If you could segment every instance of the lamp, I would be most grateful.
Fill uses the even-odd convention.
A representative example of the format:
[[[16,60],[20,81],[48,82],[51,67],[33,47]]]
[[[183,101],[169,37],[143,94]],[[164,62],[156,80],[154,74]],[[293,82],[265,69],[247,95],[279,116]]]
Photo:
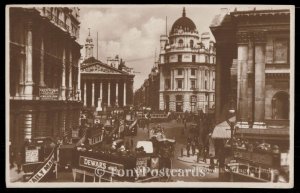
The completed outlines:
[[[235,112],[235,107],[233,99],[231,97],[231,99],[228,110],[228,119],[226,120],[230,127],[231,134],[230,137],[230,143],[231,153],[233,156],[233,138],[235,126],[235,122],[233,119],[231,122],[230,117],[231,119],[234,115],[236,111]],[[230,181],[233,181],[233,174],[231,168],[230,169],[231,174],[230,177]]]

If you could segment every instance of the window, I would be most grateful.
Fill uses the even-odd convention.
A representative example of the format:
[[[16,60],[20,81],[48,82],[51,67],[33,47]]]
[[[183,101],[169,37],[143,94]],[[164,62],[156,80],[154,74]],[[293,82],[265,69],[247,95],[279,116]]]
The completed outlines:
[[[194,41],[192,40],[190,40],[190,47],[193,48],[194,46]]]
[[[192,55],[192,62],[196,62],[196,56],[194,55]]]
[[[205,76],[207,76],[208,71],[206,69],[205,72]]]
[[[177,71],[177,75],[182,75],[182,69],[178,69]]]
[[[191,80],[191,89],[196,89],[196,81],[195,80]]]
[[[181,39],[179,39],[178,44],[179,47],[183,47],[183,40]]]
[[[213,77],[212,84],[212,88],[214,91],[215,87],[215,79]]]
[[[288,40],[286,39],[277,39],[274,43],[274,62],[277,63],[288,63],[288,49],[289,45],[288,44]]]
[[[191,71],[191,75],[195,76],[196,72],[196,69],[193,69],[192,67]]]
[[[215,100],[215,95],[212,95],[212,99],[214,103]]]
[[[178,55],[178,62],[182,62],[182,55]]]
[[[205,81],[205,89],[207,89],[207,81]]]
[[[183,89],[182,88],[182,80],[178,80],[177,83],[177,88]]]
[[[208,56],[205,56],[205,62],[208,63],[209,61]]]
[[[166,79],[165,82],[165,88],[166,90],[170,89],[170,79]]]

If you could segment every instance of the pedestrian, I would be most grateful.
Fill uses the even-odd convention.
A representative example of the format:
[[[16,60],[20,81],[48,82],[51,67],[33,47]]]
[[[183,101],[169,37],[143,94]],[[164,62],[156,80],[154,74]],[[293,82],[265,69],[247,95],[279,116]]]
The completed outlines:
[[[208,153],[207,147],[204,147],[203,150],[204,150],[203,153],[203,160],[206,164],[206,161]]]
[[[190,155],[190,142],[188,142],[187,145],[186,150],[187,148],[187,157],[191,156]]]
[[[22,156],[21,152],[18,152],[17,155],[17,172],[20,173],[21,172],[22,160]]]
[[[131,140],[131,148],[133,148],[133,139],[131,138],[130,142]]]
[[[200,151],[198,151],[197,154],[197,163],[199,163],[200,159]]]
[[[192,150],[192,154],[194,157],[195,153],[195,141],[193,139],[191,143]]]
[[[183,121],[184,121],[184,128],[186,131],[187,127],[187,121],[185,117]]]

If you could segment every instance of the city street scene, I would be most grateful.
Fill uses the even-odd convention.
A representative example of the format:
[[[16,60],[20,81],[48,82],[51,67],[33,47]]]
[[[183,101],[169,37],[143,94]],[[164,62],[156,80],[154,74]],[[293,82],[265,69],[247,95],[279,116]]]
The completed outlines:
[[[159,187],[190,187],[251,187],[293,188],[294,124],[294,6],[224,5],[36,5],[12,6],[6,6],[6,108],[6,187],[123,187]]]

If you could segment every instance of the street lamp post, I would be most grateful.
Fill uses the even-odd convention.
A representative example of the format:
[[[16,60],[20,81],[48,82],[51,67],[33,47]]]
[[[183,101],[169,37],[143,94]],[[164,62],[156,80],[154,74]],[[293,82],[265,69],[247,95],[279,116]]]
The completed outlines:
[[[234,152],[233,145],[233,138],[235,126],[235,121],[231,121],[230,118],[234,116],[235,112],[235,109],[233,100],[231,100],[228,112],[230,114],[228,114],[229,116],[227,120],[226,120],[230,127],[230,145],[231,155],[232,157],[234,155],[233,150]],[[233,173],[231,167],[230,168],[230,181],[233,182]]]

